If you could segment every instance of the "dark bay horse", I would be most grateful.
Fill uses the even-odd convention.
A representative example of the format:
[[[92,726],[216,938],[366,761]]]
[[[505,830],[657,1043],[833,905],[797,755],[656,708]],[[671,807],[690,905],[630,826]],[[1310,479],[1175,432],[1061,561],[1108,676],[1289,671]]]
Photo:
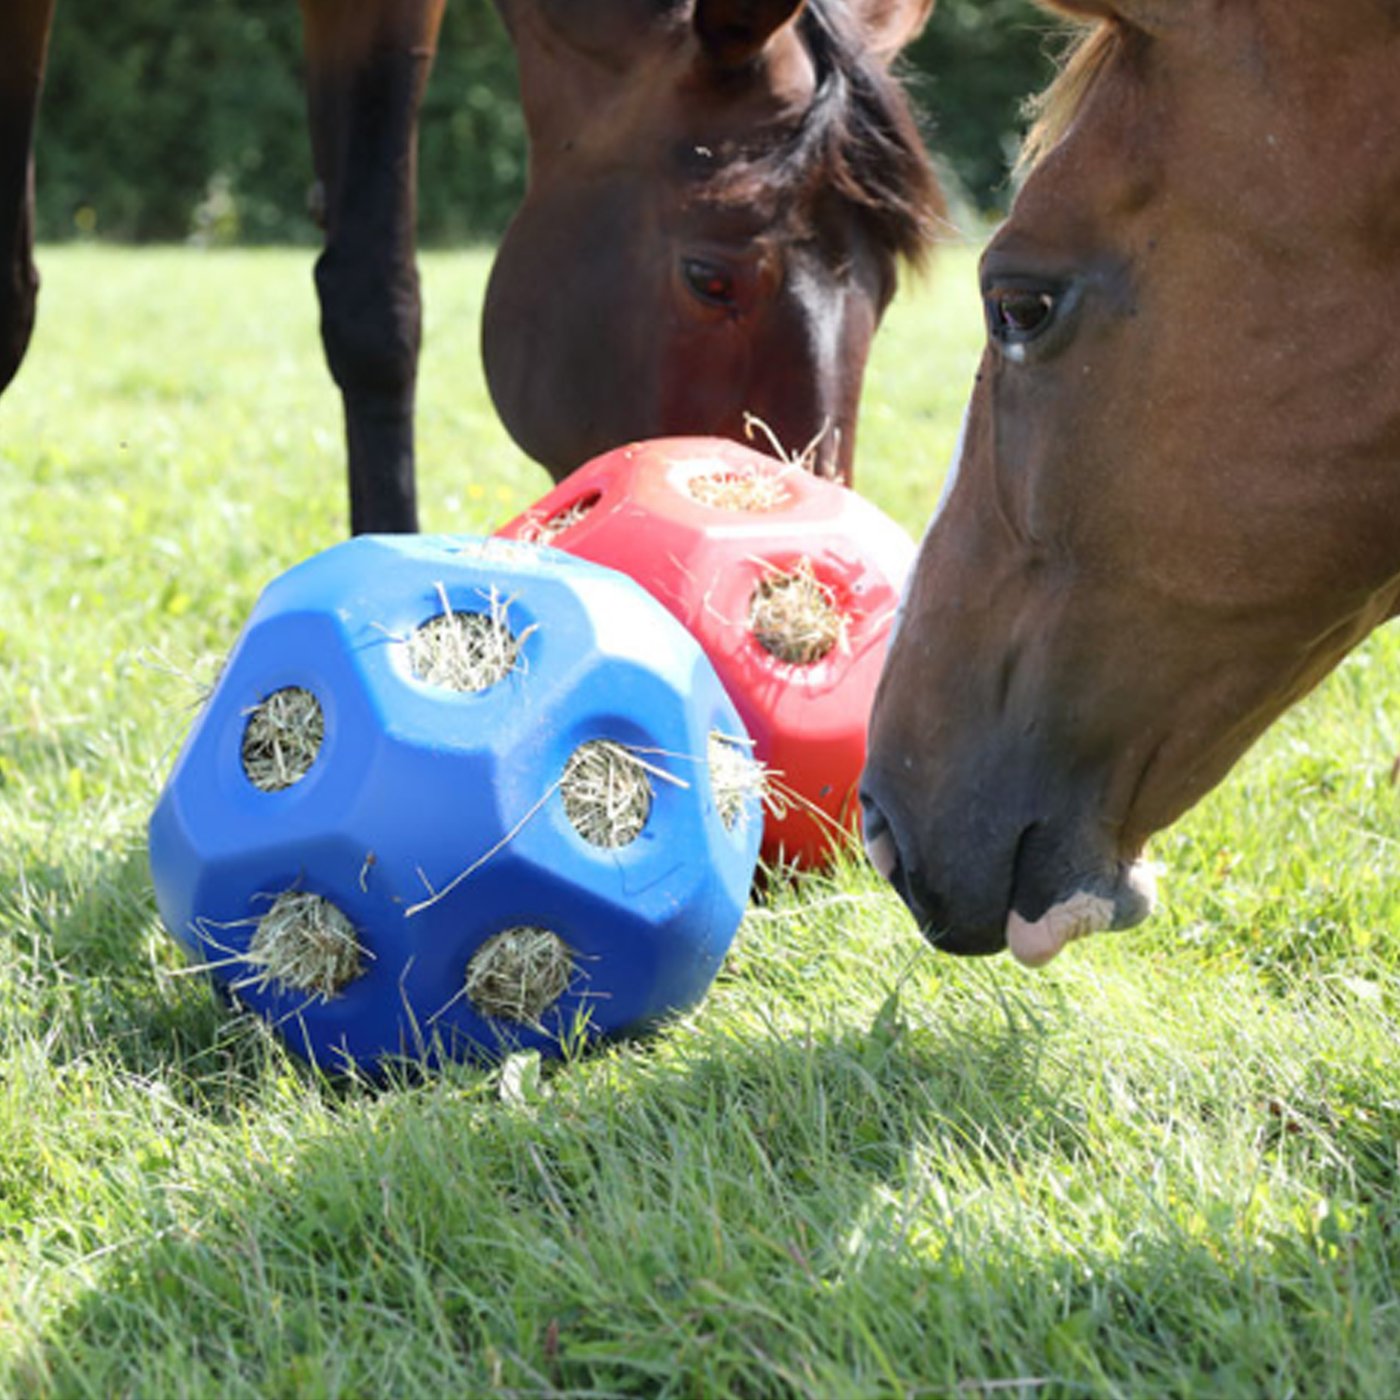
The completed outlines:
[[[953,473],[921,551],[875,705],[865,783],[867,846],[935,944],[962,954],[1010,950],[1031,965],[1049,960],[1070,938],[1142,919],[1152,899],[1139,859],[1145,842],[1215,785],[1260,733],[1398,607],[1400,571],[1400,6],[1392,0],[1252,0],[1089,0],[1060,7],[1096,20],[1047,97],[1023,188],[981,264],[988,337]]]
[[[489,385],[502,418],[519,443],[559,478],[599,451],[631,438],[677,433],[741,434],[745,411],[764,419],[783,442],[799,446],[823,431],[818,466],[849,477],[860,386],[870,338],[893,289],[897,260],[918,257],[934,237],[942,206],[907,100],[888,65],[925,22],[933,0],[497,0],[516,52],[530,147],[529,189],[494,268],[482,335]],[[325,352],[344,401],[353,530],[416,529],[412,416],[422,313],[415,259],[415,130],[446,0],[302,0],[312,148],[326,238],[316,269]],[[54,0],[5,0],[0,7],[0,390],[19,368],[35,317],[32,141]]]

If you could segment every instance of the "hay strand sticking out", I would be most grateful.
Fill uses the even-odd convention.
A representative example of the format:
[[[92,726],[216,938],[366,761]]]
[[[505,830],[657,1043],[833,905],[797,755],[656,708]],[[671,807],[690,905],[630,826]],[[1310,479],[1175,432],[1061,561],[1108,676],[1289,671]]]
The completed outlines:
[[[648,766],[619,743],[608,740],[590,740],[579,746],[569,757],[559,784],[566,814],[583,839],[598,847],[615,848],[630,844],[640,835],[650,814],[653,796]]]
[[[360,944],[350,920],[332,901],[306,891],[288,890],[279,895],[257,924],[244,961],[256,972],[248,979],[260,991],[275,983],[278,988],[311,994],[327,1002],[363,972]]]
[[[779,660],[797,665],[814,665],[839,646],[846,645],[847,619],[837,604],[833,590],[818,579],[809,560],[803,559],[791,571],[771,573],[759,581],[751,597],[749,623],[757,641]]]
[[[274,692],[249,711],[242,739],[241,756],[245,774],[255,787],[268,792],[282,791],[300,781],[315,763],[324,739],[325,725],[322,707],[313,693],[303,687],[285,687]]]
[[[453,612],[442,585],[437,585],[443,611],[418,627],[408,639],[409,657],[414,676],[428,684],[463,693],[481,692],[500,681],[515,667],[521,645],[528,631],[517,638],[507,622],[508,604],[492,591],[487,612]]]
[[[573,977],[574,965],[569,948],[557,934],[538,926],[516,926],[494,935],[481,945],[468,964],[465,981],[466,997],[478,1012],[488,1017],[539,1027],[541,1015],[566,991]]]
[[[535,545],[551,545],[554,540],[580,522],[597,504],[601,497],[597,491],[586,494],[565,508],[544,519],[531,519],[522,533],[522,540]]]
[[[827,477],[834,474],[836,461],[839,456],[840,428],[834,428],[829,418],[825,419],[816,433],[800,451],[790,451],[786,449],[771,426],[755,413],[745,410],[743,416],[745,436],[751,441],[760,436],[766,439],[773,455],[790,467]],[[830,431],[832,435],[834,451],[826,467],[819,467],[817,456],[821,443]]]
[[[752,466],[724,468],[690,477],[686,483],[689,494],[703,504],[719,509],[753,512],[765,512],[778,509],[791,499],[791,493],[783,482],[782,475],[788,468],[769,471]]]
[[[762,801],[765,794],[767,776],[763,767],[753,756],[751,742],[712,730],[708,736],[707,757],[711,788],[720,818],[727,831],[744,830],[747,826],[755,799]]]

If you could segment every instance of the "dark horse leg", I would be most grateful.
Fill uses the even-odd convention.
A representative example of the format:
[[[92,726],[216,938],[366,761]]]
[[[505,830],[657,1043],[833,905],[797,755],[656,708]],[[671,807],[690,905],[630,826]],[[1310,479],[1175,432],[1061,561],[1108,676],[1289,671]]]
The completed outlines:
[[[0,392],[11,382],[23,359],[33,327],[39,280],[33,262],[33,135],[54,0],[6,0],[0,7]]]
[[[315,267],[327,360],[344,397],[353,532],[416,530],[413,419],[422,307],[415,256],[417,122],[422,95],[433,59],[445,0],[301,0],[306,48],[308,93],[314,161],[323,199],[325,247]]]

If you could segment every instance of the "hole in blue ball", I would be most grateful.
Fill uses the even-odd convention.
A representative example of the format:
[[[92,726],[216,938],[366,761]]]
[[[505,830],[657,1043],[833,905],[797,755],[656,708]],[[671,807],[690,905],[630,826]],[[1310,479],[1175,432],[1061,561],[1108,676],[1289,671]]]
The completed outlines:
[[[263,791],[274,792],[284,790],[302,780],[316,762],[325,734],[324,712],[315,695],[303,687],[287,687],[275,691],[248,712],[242,739],[241,756],[244,772],[253,785]]]

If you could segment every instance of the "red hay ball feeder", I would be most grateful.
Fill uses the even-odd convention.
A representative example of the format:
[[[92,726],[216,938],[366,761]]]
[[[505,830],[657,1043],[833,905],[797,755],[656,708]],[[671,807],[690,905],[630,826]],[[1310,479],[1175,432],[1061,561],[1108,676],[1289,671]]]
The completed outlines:
[[[633,443],[592,460],[498,532],[505,537],[544,543],[627,573],[660,600],[700,641],[753,738],[756,757],[773,775],[761,853],[764,860],[819,866],[858,830],[857,782],[865,757],[867,719],[915,544],[900,526],[853,490],[727,439],[671,438]]]

